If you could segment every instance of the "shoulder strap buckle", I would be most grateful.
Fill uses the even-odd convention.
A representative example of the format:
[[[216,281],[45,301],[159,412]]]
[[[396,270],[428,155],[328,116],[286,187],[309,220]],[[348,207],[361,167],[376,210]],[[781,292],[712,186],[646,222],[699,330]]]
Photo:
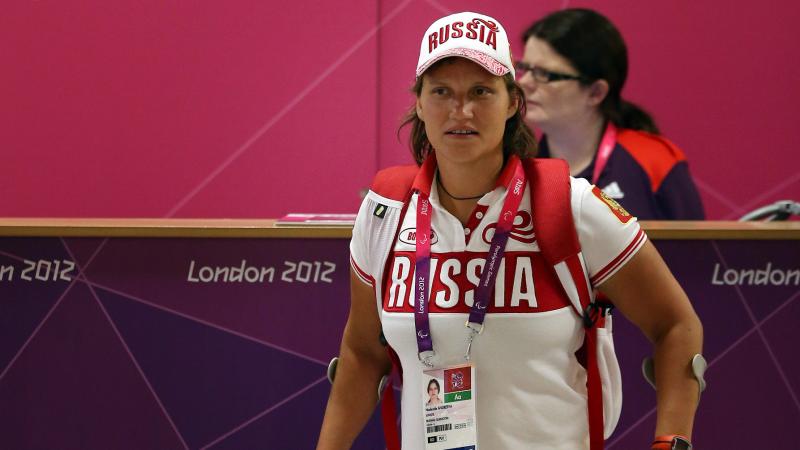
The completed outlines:
[[[596,302],[589,303],[583,311],[582,318],[584,326],[588,328],[595,326],[600,317],[607,317],[615,307],[611,302],[595,301]]]

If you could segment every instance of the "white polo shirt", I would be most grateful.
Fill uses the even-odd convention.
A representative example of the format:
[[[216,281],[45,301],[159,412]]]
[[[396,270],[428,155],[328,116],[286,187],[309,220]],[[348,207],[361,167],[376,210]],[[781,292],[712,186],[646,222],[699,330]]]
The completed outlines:
[[[582,346],[585,335],[582,324],[566,298],[553,271],[541,257],[533,230],[528,185],[508,241],[482,332],[472,344],[471,360],[476,365],[478,446],[484,450],[529,449],[574,450],[588,448],[588,423],[586,399],[586,372],[573,354]],[[423,365],[418,361],[413,312],[415,229],[417,194],[413,195],[400,224],[403,204],[396,196],[370,191],[364,200],[356,220],[351,243],[351,265],[362,280],[374,287],[385,338],[401,359],[404,379],[401,423],[403,450],[424,449],[421,385]],[[430,325],[434,348],[441,364],[463,363],[467,332],[465,324],[506,193],[505,185],[512,172],[506,167],[495,189],[481,198],[466,227],[439,204],[432,163],[426,162],[415,179],[414,187],[430,191],[432,218]],[[628,262],[647,240],[636,220],[583,179],[571,179],[571,208],[592,285],[598,286]]]

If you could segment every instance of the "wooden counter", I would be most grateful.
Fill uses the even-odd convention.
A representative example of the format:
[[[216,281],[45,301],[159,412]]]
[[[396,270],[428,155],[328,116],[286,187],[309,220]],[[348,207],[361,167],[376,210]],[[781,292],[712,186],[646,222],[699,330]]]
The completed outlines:
[[[52,218],[0,218],[0,236],[31,237],[53,236],[70,237],[179,237],[200,238],[215,237],[238,238],[350,238],[351,226],[276,226],[276,219],[112,219],[108,218],[86,219]],[[769,240],[800,239],[800,222],[795,221],[785,222],[687,221],[643,221],[642,225],[650,238],[658,240],[674,239]]]

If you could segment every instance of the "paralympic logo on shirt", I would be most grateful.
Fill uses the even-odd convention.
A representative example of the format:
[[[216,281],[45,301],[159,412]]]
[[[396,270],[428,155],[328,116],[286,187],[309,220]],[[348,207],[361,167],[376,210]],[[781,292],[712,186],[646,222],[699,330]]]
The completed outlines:
[[[512,228],[509,237],[517,241],[528,244],[535,242],[535,235],[534,233],[531,214],[526,211],[522,210],[517,212],[516,216],[514,218]],[[483,230],[482,238],[485,243],[490,244],[497,227],[497,223],[491,223]]]

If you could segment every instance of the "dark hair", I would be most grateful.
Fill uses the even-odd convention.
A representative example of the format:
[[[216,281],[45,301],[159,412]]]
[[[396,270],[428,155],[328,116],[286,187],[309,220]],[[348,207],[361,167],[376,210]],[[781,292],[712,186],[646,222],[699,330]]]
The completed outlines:
[[[440,386],[438,382],[435,378],[432,378],[429,382],[427,388],[428,391],[431,387],[431,385],[435,384],[438,392],[441,392],[441,390]]]
[[[506,121],[503,139],[503,152],[505,160],[510,154],[515,154],[521,158],[535,157],[537,150],[537,142],[533,133],[524,121],[526,105],[524,92],[510,73],[502,77],[511,99],[517,99],[517,110],[513,116]],[[424,124],[417,115],[415,106],[412,106],[402,121],[397,133],[399,138],[400,131],[407,125],[412,125],[409,144],[413,156],[417,164],[421,165],[424,160],[433,149],[427,137]],[[417,97],[421,96],[423,76],[419,76],[411,89],[412,93]],[[431,70],[448,60],[452,61],[452,56],[439,61],[426,70]]]
[[[533,36],[546,42],[558,53],[569,61],[572,65],[585,79],[579,81],[586,86],[599,79],[605,80],[609,86],[609,92],[601,104],[600,109],[604,117],[619,127],[660,134],[653,118],[639,106],[622,99],[621,93],[627,77],[628,67],[627,48],[619,31],[606,17],[590,9],[572,8],[552,13],[533,23],[523,34],[523,45]]]

